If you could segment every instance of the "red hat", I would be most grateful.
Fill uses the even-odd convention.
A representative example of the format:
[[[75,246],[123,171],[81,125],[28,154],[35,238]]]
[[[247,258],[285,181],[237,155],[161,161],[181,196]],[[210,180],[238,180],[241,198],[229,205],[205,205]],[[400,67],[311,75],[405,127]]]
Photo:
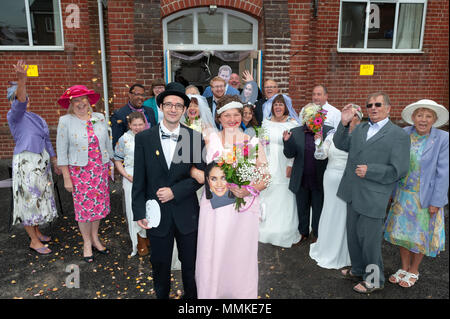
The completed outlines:
[[[57,102],[64,108],[68,108],[70,104],[70,99],[82,96],[87,96],[89,100],[91,105],[93,105],[97,103],[100,98],[100,94],[96,93],[94,90],[90,90],[86,87],[82,85],[75,85],[66,90],[63,95],[59,98]]]

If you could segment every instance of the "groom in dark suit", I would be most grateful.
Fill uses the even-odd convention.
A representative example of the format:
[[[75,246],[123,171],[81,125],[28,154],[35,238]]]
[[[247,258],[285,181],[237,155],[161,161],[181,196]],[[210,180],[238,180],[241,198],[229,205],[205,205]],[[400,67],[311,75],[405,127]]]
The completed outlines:
[[[184,92],[184,88],[181,84],[174,82],[167,85],[166,91],[158,95],[157,102],[164,114],[163,120],[157,125],[136,135],[135,140],[135,150],[134,175],[132,191],[132,207],[135,221],[142,227],[147,229],[147,235],[151,243],[151,259],[156,294],[158,299],[169,299],[171,263],[174,241],[176,239],[180,259],[182,267],[182,275],[184,290],[184,298],[196,298],[195,269],[199,207],[196,191],[201,187],[190,175],[190,171],[193,165],[200,169],[204,169],[204,163],[201,156],[204,144],[201,134],[180,124],[180,119],[191,102]],[[160,224],[154,228],[149,228],[146,216],[146,200],[156,200],[160,206],[161,214]]]
[[[336,195],[347,202],[347,239],[352,268],[342,270],[342,274],[347,278],[361,278],[364,280],[352,288],[359,293],[369,293],[384,288],[384,275],[381,248],[386,208],[390,197],[398,181],[408,173],[410,154],[410,138],[402,129],[389,120],[390,104],[389,98],[385,93],[379,92],[370,95],[367,100],[367,108],[370,121],[359,125],[349,134],[350,122],[356,111],[351,104],[344,107],[341,114],[341,121],[333,138],[336,148],[349,153],[345,170]]]
[[[308,129],[307,124],[294,128],[289,132],[285,131],[283,134],[284,147],[283,152],[287,158],[295,158],[289,184],[289,189],[296,195],[297,207],[299,219],[299,229],[301,236],[300,244],[304,243],[308,240],[310,233],[310,212],[312,207],[312,235],[311,241],[316,242],[319,235],[318,230],[319,222],[324,200],[323,183],[323,178],[328,160],[318,160],[314,158],[315,146],[315,139],[320,138],[325,138],[330,130],[334,130],[332,126],[323,125],[322,135],[316,135]],[[305,108],[309,107],[310,105],[305,106]]]

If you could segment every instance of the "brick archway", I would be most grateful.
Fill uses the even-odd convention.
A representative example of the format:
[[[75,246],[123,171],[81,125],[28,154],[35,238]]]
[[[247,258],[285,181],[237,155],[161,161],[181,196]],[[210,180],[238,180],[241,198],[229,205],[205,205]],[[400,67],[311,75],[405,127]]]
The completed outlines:
[[[263,0],[237,0],[233,1],[227,0],[161,0],[161,19],[176,12],[187,9],[198,7],[203,7],[211,5],[216,5],[223,8],[235,9],[258,18],[262,16],[262,10]]]

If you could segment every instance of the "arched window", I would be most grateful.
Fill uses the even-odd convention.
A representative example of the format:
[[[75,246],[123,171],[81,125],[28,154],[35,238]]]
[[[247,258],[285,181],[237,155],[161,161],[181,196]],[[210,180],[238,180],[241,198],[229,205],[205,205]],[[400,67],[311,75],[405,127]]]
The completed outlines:
[[[164,44],[165,50],[186,51],[220,50],[223,51],[234,51],[257,50],[258,28],[258,21],[242,13],[226,9],[219,8],[212,14],[208,7],[185,10],[167,17],[163,21]]]
[[[163,19],[163,36],[165,53],[164,64],[165,78],[167,82],[176,81],[186,84],[194,84],[202,90],[209,85],[210,79],[216,75],[220,66],[225,64],[230,66],[233,72],[240,74],[245,70],[249,70],[256,82],[260,85],[262,68],[261,63],[262,55],[258,48],[258,21],[253,18],[242,13],[226,9],[218,8],[212,13],[208,7],[203,7],[181,11]]]

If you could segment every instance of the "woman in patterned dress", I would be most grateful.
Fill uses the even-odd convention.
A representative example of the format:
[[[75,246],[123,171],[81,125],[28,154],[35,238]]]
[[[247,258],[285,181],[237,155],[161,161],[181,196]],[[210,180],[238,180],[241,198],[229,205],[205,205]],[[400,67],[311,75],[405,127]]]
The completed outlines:
[[[449,184],[449,133],[435,128],[447,123],[449,116],[446,108],[430,100],[421,100],[406,107],[402,112],[402,117],[405,122],[414,125],[404,128],[411,138],[410,165],[408,175],[399,181],[385,226],[384,239],[399,247],[402,264],[401,268],[389,278],[390,282],[406,288],[413,286],[419,278],[419,266],[424,256],[436,257],[445,248],[444,207],[448,201],[447,192]]]
[[[8,89],[8,98],[11,102],[11,108],[7,115],[8,122],[15,144],[12,166],[13,199],[14,203],[13,220],[13,225],[22,224],[31,239],[30,248],[40,254],[48,254],[52,251],[42,243],[49,242],[51,238],[42,234],[38,226],[50,222],[58,216],[54,198],[51,162],[57,174],[61,174],[56,164],[56,156],[50,140],[48,127],[44,119],[35,113],[27,111],[29,101],[26,91],[27,67],[24,61],[20,60],[14,67],[19,82]]]
[[[102,114],[93,112],[91,106],[99,100],[100,95],[79,84],[68,89],[57,102],[64,108],[68,108],[68,113],[60,118],[57,131],[57,145],[58,163],[63,173],[65,189],[73,194],[75,219],[78,223],[84,241],[83,258],[86,262],[93,262],[93,247],[98,253],[106,254],[110,252],[100,241],[98,235],[100,220],[106,217],[110,212],[109,189],[108,179],[109,175],[109,162],[113,157],[113,151],[106,121]]]

